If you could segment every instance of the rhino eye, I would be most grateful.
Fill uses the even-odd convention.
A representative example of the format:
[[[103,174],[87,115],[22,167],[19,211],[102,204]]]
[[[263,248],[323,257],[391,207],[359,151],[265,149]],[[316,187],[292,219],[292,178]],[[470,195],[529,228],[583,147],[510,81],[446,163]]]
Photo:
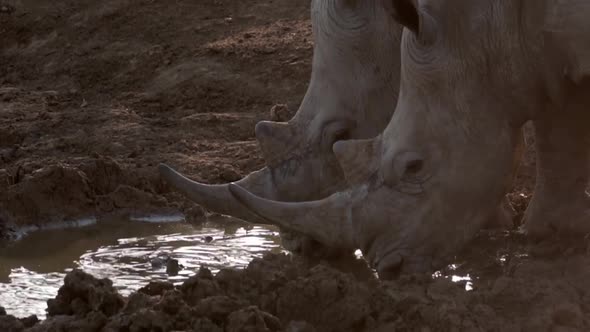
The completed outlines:
[[[420,17],[417,9],[414,3],[410,0],[391,0],[393,8],[394,8],[393,13],[394,18],[401,24],[409,29],[416,34],[419,34],[420,22]]]
[[[340,121],[331,123],[325,127],[322,139],[322,145],[325,150],[332,151],[332,145],[338,141],[344,140],[348,140],[352,138],[351,131],[352,125],[347,121]]]
[[[429,178],[431,174],[428,174],[426,162],[422,154],[418,152],[409,151],[399,153],[389,162],[386,161],[382,168],[383,178],[386,184],[390,187],[401,192],[409,194],[420,194],[423,190],[423,185]]]
[[[396,176],[394,177],[397,179],[403,179],[409,176],[414,176],[418,174],[423,170],[425,161],[421,153],[412,151],[408,151],[397,154],[393,159],[392,166]]]
[[[334,135],[333,142],[334,143],[338,141],[351,139],[351,135],[349,130],[348,129],[344,129],[344,130],[337,131]]]
[[[407,162],[405,173],[408,175],[415,175],[419,173],[423,169],[424,161],[419,159],[414,159],[416,160],[411,160]]]

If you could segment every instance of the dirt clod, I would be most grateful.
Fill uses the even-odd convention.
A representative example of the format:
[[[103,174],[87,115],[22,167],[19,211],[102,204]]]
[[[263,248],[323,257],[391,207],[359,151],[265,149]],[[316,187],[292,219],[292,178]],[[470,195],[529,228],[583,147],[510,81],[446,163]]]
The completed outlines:
[[[206,212],[202,207],[197,205],[192,205],[188,210],[184,211],[185,217],[187,222],[191,223],[196,225],[201,224],[206,221]]]
[[[163,295],[164,292],[170,290],[174,289],[174,285],[168,282],[158,281],[151,281],[145,286],[139,289],[138,292],[146,294],[150,296]]]
[[[4,315],[5,316],[0,316],[0,329],[1,331],[12,332],[19,332],[24,331],[25,327],[23,323],[18,319],[16,317]]]
[[[0,194],[2,198],[0,202],[7,222],[19,225],[27,225],[80,219],[87,216],[94,207],[91,188],[87,176],[80,170],[69,165],[61,164],[41,168],[27,175],[23,181],[9,187],[7,191]]]
[[[178,275],[178,270],[179,272],[182,268],[182,264],[181,266],[178,262],[178,260],[170,258],[166,263],[166,274],[168,274],[170,276],[174,276]]]
[[[97,279],[90,275],[79,270],[74,270],[66,275],[63,286],[59,290],[56,298],[48,301],[48,316],[67,315],[83,316],[92,311],[96,311],[101,312],[108,317],[113,315],[123,308],[124,304],[123,299],[112,286],[112,282],[108,279]]]
[[[280,254],[268,254],[263,258],[252,261],[245,270],[223,270],[214,276],[204,267],[177,289],[168,284],[155,283],[125,298],[118,296],[107,280],[99,280],[75,270],[67,275],[57,297],[48,302],[50,315],[47,320],[37,323],[31,328],[13,316],[0,316],[0,327],[9,327],[18,331],[53,331],[57,328],[68,331],[76,328],[91,331],[193,330],[214,331],[298,331],[302,332],[323,331],[460,331],[467,330],[498,331],[545,331],[588,330],[590,326],[587,297],[581,294],[590,294],[586,280],[590,277],[590,258],[581,256],[567,264],[569,271],[578,268],[577,273],[565,275],[551,271],[552,259],[521,259],[511,278],[500,278],[502,271],[482,276],[473,291],[468,291],[448,278],[418,275],[401,278],[395,281],[381,282],[373,278],[366,280],[333,268],[326,263],[310,263],[299,258]],[[454,273],[464,272],[461,268]]]
[[[272,121],[281,122],[285,122],[291,119],[291,118],[294,114],[289,109],[288,105],[284,104],[276,104],[271,108],[270,113],[270,118]]]
[[[226,331],[231,332],[270,332],[279,331],[281,324],[277,318],[263,311],[260,311],[256,306],[251,306],[234,312],[229,316]]]

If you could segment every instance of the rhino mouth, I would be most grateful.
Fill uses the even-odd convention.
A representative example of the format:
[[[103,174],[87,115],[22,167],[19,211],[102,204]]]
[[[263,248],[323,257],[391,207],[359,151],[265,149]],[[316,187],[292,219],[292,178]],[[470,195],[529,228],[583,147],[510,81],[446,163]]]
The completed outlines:
[[[365,259],[382,279],[396,279],[400,274],[429,272],[434,266],[437,253],[432,251],[432,244],[439,245],[438,240],[431,243],[426,238],[431,235],[421,223],[414,221],[421,216],[408,213],[416,203],[416,197],[402,194],[387,187],[376,172],[362,184],[343,192],[338,192],[322,200],[303,202],[282,202],[269,200],[258,196],[235,184],[230,184],[229,190],[236,200],[268,223],[272,224],[307,235],[325,246],[347,250],[361,249]],[[383,209],[385,202],[389,202],[389,208]]]

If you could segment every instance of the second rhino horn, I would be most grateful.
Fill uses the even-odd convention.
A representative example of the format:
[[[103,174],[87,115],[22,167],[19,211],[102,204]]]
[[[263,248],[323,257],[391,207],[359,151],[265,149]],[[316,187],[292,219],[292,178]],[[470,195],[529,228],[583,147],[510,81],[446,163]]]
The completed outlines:
[[[292,154],[297,145],[294,125],[286,122],[260,121],[255,128],[255,135],[264,158],[267,165],[271,166],[279,164],[283,160],[285,156]]]

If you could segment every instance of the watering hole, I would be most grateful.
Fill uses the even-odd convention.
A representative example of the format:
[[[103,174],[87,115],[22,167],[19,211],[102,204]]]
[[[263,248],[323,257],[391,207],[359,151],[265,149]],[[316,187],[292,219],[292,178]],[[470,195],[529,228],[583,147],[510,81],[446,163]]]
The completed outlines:
[[[55,297],[66,273],[75,267],[100,278],[109,277],[121,294],[126,295],[153,280],[164,280],[179,284],[198,271],[199,267],[206,266],[215,273],[221,268],[229,267],[240,268],[246,266],[252,259],[270,251],[281,252],[279,235],[275,229],[249,225],[220,215],[202,226],[197,226],[164,218],[154,218],[149,221],[117,220],[101,221],[97,224],[75,228],[46,230],[32,233],[9,247],[0,249],[0,305],[10,314],[21,318],[34,314],[44,319],[47,300]],[[168,275],[166,271],[167,258],[176,259],[182,267],[177,275]]]
[[[229,217],[217,216],[202,225],[192,225],[177,217],[154,217],[147,219],[117,219],[74,224],[86,226],[49,229],[33,232],[9,246],[0,250],[0,304],[8,313],[18,317],[24,317],[35,314],[40,318],[46,317],[47,300],[55,297],[66,273],[75,267],[100,278],[110,278],[121,295],[128,295],[154,280],[168,281],[179,285],[193,275],[204,265],[214,273],[223,268],[244,268],[254,257],[260,257],[267,252],[285,252],[281,246],[278,230],[272,227],[248,224]],[[460,268],[461,264],[450,264],[444,269],[433,274],[433,278],[447,278],[456,283],[463,284],[466,291],[473,290],[474,283],[478,278],[472,276],[473,269]],[[167,259],[177,260],[181,267],[177,274],[167,274]],[[360,259],[361,254],[358,250],[356,254]]]

